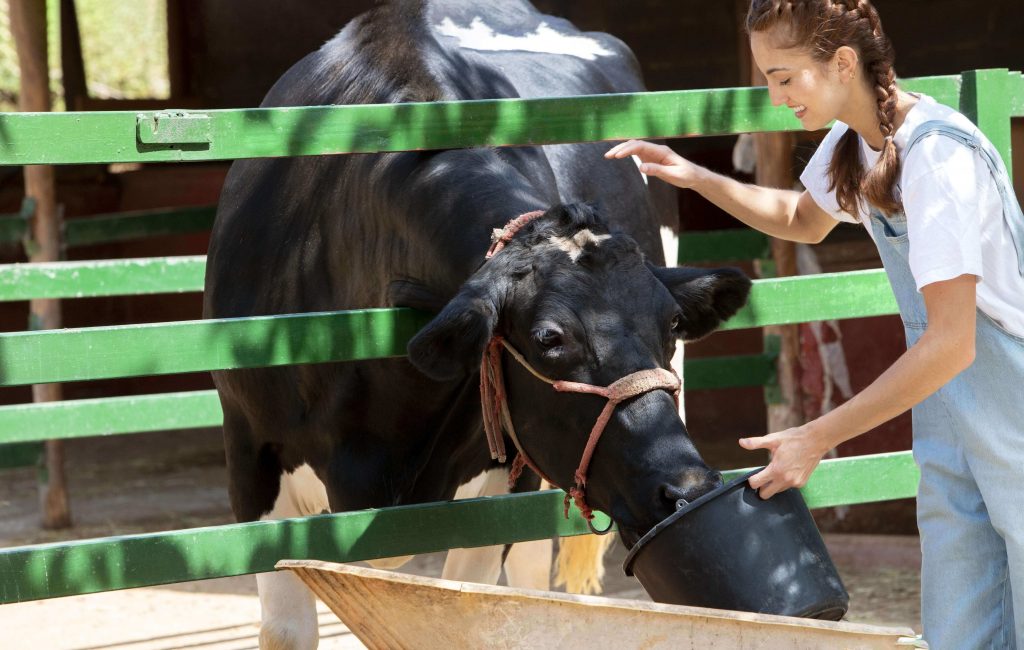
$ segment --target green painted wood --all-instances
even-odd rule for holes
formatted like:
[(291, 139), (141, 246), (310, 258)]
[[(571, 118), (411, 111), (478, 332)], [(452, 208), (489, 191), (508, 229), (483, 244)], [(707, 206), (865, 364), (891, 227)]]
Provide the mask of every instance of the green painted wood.
[(65, 240), (69, 247), (108, 243), (151, 237), (194, 233), (210, 230), (216, 213), (216, 206), (198, 206), (170, 209), (138, 211), (106, 214), (67, 220), (65, 224), (66, 233)]
[(684, 359), (683, 387), (686, 391), (759, 386), (769, 383), (776, 376), (775, 360), (778, 354), (759, 354), (722, 357), (691, 359)]
[[(221, 426), (223, 416), (216, 391), (205, 390), (162, 394), (88, 399), (0, 406), (0, 445), (47, 440)], [(691, 359), (684, 361), (685, 390), (693, 390), (764, 385), (774, 374), (774, 355), (746, 355), (703, 359)], [(4, 454), (8, 453), (8, 447), (0, 450), (0, 467), (4, 466)]]
[(879, 269), (781, 278), (754, 281), (748, 304), (721, 327), (726, 330), (834, 319), (858, 318), (898, 313), (894, 297), (884, 271)]
[(770, 245), (768, 236), (758, 231), (746, 228), (722, 230), (688, 232), (680, 233), (679, 240), (678, 265), (708, 262), (739, 261), (770, 257)]
[[(13, 548), (0, 550), (0, 604), (127, 588), (270, 571), (280, 558), (309, 558), (345, 562), (539, 539), (586, 533), (587, 529), (574, 508), (569, 521), (562, 518), (562, 491), (553, 491), (389, 508), (287, 520), (259, 522)], [(803, 491), (810, 508), (912, 497), (917, 483), (910, 452), (892, 454), (823, 461)], [(727, 480), (749, 470), (735, 470), (725, 473)], [(856, 482), (854, 490), (835, 491)]]
[[(112, 213), (70, 219), (64, 222), (66, 247), (73, 247), (117, 242), (143, 238), (209, 231), (215, 218), (216, 206), (197, 206), (192, 207)], [(20, 242), (27, 232), (27, 215), (0, 215), (0, 242), (14, 243)]]
[[(427, 314), (404, 309), (369, 310), (119, 326), (0, 334), (0, 386), (190, 372), (221, 369), (377, 358), (403, 355), (408, 339), (431, 318)], [(722, 327), (728, 329), (897, 313), (895, 302), (883, 271), (875, 270), (754, 281), (750, 303)]]
[[(0, 114), (0, 165), (220, 160), (243, 158), (511, 145), (728, 134), (759, 131), (800, 130), (800, 125), (790, 112), (772, 107), (765, 88), (713, 89), (535, 99), (260, 109), (227, 109), (195, 113), (139, 112), (129, 111)], [(949, 76), (900, 80), (905, 88), (929, 93), (945, 104), (958, 105), (958, 82)], [(160, 123), (173, 135), (164, 139), (149, 137), (158, 114)], [(198, 135), (193, 125), (201, 123), (203, 134)]]
[(0, 335), (0, 385), (15, 385), (192, 372), (212, 370), (396, 357), (404, 355), (406, 342), (429, 321), (429, 315), (407, 309), (373, 309), (354, 311), (227, 319), (11, 333)]
[(926, 94), (932, 97), (939, 103), (955, 108), (959, 108), (962, 79), (960, 75), (943, 75), (939, 76), (898, 79), (899, 86), (906, 91)]
[(1009, 72), (1009, 81), (1010, 113), (1012, 117), (1024, 117), (1024, 76), (1020, 71)]
[(960, 111), (977, 125), (999, 151), (1008, 170), (1012, 175), (1012, 150), (1010, 117), (1011, 113), (1011, 79), (1008, 69), (990, 69), (964, 72)]
[(0, 215), (0, 243), (21, 243), (28, 232), (28, 224), (35, 210), (35, 200), (30, 197), (24, 197), (19, 212), (11, 214), (6, 214)]
[(275, 562), (283, 558), (316, 558), (340, 562), (439, 551), (450, 548), (487, 545), (586, 533), (588, 529), (574, 508), (568, 521), (562, 517), (562, 492), (548, 492), (389, 508), (279, 521), (267, 521), (0, 550), (0, 603), (5, 603), (199, 579), (272, 571)]
[[(134, 433), (221, 426), (223, 415), (216, 391), (212, 390), (194, 391), (135, 396), (100, 398), (0, 406), (0, 444)], [(0, 457), (7, 452), (7, 446), (0, 449)]]
[(0, 470), (5, 469), (11, 469), (36, 466), (39, 462), (44, 450), (43, 446), (41, 442), (21, 442), (17, 443), (0, 445)]
[(15, 301), (39, 298), (71, 298), (203, 291), (205, 256), (181, 256), (177, 257), (41, 263), (25, 263), (0, 265), (0, 301)]
[[(148, 144), (137, 141), (137, 111), (42, 113), (9, 113), (0, 115), (0, 165), (219, 160), (264, 157), (612, 140), (640, 137), (666, 137), (799, 129), (792, 112), (773, 109), (764, 88), (734, 88), (520, 100), (481, 100), (455, 102), (258, 109), (235, 109), (203, 111), (209, 118), (210, 142), (193, 144)], [(143, 120), (152, 119), (155, 113), (142, 113)]]

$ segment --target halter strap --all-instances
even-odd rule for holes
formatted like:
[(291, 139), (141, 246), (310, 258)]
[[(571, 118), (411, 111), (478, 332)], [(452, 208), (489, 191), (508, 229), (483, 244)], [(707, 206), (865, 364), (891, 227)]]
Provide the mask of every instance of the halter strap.
[(539, 476), (553, 485), (558, 485), (544, 474), (529, 456), (517, 437), (508, 406), (508, 399), (504, 384), (501, 356), (503, 348), (536, 378), (551, 385), (556, 391), (600, 395), (608, 400), (592, 428), (579, 465), (574, 474), (575, 485), (568, 490), (564, 502), (564, 514), (567, 518), (570, 497), (588, 523), (593, 519), (593, 513), (586, 501), (585, 491), (589, 466), (597, 444), (617, 405), (630, 398), (655, 390), (666, 390), (672, 393), (677, 406), (681, 383), (674, 373), (662, 368), (648, 369), (629, 374), (606, 387), (548, 378), (531, 366), (517, 350), (501, 336), (496, 335), (491, 339), (484, 353), (481, 368), (481, 394), (484, 417), (484, 426), (492, 457), (503, 463), (506, 457), (502, 432), (507, 432), (518, 450), (510, 476), (510, 484), (518, 478), (524, 464), (529, 467)]

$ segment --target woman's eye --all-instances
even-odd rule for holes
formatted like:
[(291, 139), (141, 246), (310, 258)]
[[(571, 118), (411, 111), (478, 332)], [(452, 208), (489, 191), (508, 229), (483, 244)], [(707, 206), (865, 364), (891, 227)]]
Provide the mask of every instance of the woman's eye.
[(547, 349), (551, 349), (562, 345), (563, 340), (562, 335), (559, 331), (549, 328), (544, 328), (534, 332), (534, 338), (540, 347)]
[(786, 86), (790, 84), (791, 79), (789, 78), (786, 79), (780, 82), (780, 86)]

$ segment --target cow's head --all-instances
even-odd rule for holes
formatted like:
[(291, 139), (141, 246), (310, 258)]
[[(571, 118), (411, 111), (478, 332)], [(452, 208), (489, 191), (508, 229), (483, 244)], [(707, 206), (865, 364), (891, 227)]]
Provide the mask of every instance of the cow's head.
[[(691, 340), (707, 335), (745, 304), (751, 281), (735, 269), (660, 268), (647, 263), (634, 240), (623, 234), (611, 234), (589, 205), (557, 206), (526, 226), (507, 247), (482, 266), (443, 309), (409, 344), (409, 359), (418, 369), (436, 380), (452, 380), (478, 372), (484, 348), (495, 333), (504, 336), (543, 376), (604, 387), (640, 369), (668, 368), (678, 339)], [(707, 467), (691, 441), (668, 391), (657, 390), (626, 400), (617, 407), (598, 444), (587, 475), (587, 502), (614, 518), (627, 545), (673, 511), (678, 498), (691, 500), (720, 484), (720, 474)], [(520, 443), (536, 465), (562, 488), (570, 488), (591, 429), (607, 400), (597, 396), (556, 392), (517, 363), (505, 361), (505, 378), (511, 415)]]

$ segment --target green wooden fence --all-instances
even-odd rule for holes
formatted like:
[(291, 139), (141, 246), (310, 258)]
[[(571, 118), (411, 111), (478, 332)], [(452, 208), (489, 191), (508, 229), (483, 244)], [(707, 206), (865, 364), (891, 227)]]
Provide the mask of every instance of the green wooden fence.
[[(0, 165), (137, 161), (180, 161), (622, 139), (629, 137), (672, 137), (795, 129), (799, 126), (786, 111), (772, 111), (765, 90), (748, 88), (533, 100), (506, 100), (400, 105), (227, 110), (196, 113), (112, 113), (10, 114), (0, 116)], [(343, 561), (586, 533), (581, 518), (561, 519), (559, 491), (414, 506), (7, 549), (0, 551), (0, 603), (270, 570), (275, 559), (315, 557)], [(10, 385), (394, 356), (403, 354), (405, 343), (428, 317), (409, 309), (371, 310), (0, 334), (0, 385)], [(726, 325), (728, 329), (895, 313), (895, 304), (881, 270), (756, 281), (749, 305)], [(186, 258), (162, 262), (135, 260), (0, 271), (0, 292), (17, 301), (40, 294), (64, 297), (176, 290), (201, 277), (202, 259)], [(161, 418), (157, 409), (193, 408), (210, 422), (219, 417), (207, 392), (46, 405), (6, 407), (0, 419), (0, 441), (34, 440), (32, 431), (50, 428), (43, 437), (61, 436), (61, 423), (88, 416), (104, 423), (94, 428), (138, 427)], [(803, 490), (811, 508), (914, 497), (917, 475), (908, 452), (824, 461)], [(1009, 162), (1009, 117), (1024, 115), (1024, 83), (1019, 72), (989, 70), (905, 81), (904, 86), (960, 108), (983, 127)], [(133, 399), (147, 407), (147, 414), (131, 413)]]

